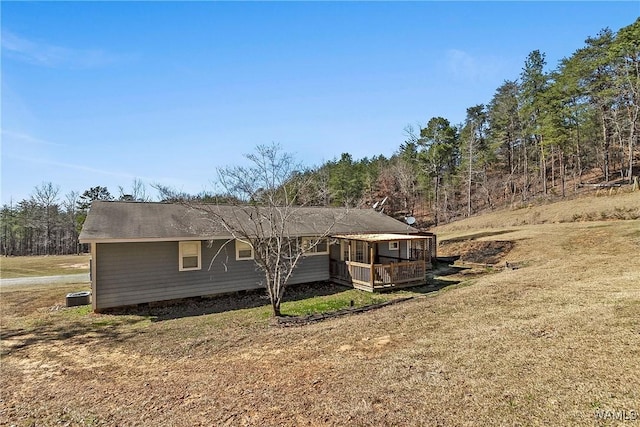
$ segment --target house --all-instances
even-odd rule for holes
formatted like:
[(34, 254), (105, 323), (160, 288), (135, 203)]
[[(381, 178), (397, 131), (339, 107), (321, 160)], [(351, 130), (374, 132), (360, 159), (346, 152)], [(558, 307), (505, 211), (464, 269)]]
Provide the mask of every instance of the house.
[[(80, 242), (91, 244), (91, 268), (92, 304), (95, 311), (120, 306), (262, 288), (263, 273), (257, 269), (251, 243), (234, 238), (228, 227), (223, 227), (219, 218), (239, 226), (250, 227), (249, 214), (236, 206), (207, 205), (207, 209), (195, 209), (168, 203), (93, 201), (80, 236)], [(329, 280), (370, 291), (424, 283), (426, 272), (435, 256), (435, 235), (422, 232), (402, 222), (370, 209), (301, 207), (287, 220), (286, 233), (304, 244), (314, 243), (294, 271), (289, 284), (295, 284)]]

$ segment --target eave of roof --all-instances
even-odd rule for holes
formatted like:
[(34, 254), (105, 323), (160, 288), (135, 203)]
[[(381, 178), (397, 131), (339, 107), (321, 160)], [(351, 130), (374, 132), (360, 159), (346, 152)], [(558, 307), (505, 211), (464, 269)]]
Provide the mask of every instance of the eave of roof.
[(406, 240), (423, 240), (427, 238), (427, 236), (414, 234), (410, 235), (389, 233), (385, 233), (383, 234), (350, 234), (332, 235), (333, 238), (355, 240), (363, 241), (372, 243), (379, 242)]

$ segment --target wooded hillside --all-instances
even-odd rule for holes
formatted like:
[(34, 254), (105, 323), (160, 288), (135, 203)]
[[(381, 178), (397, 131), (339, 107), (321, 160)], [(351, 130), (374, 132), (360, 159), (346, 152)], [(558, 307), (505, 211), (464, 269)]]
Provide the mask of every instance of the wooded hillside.
[[(639, 115), (640, 111), (640, 19), (616, 32), (608, 29), (586, 39), (584, 45), (559, 63), (555, 69), (549, 69), (543, 52), (535, 50), (526, 57), (521, 74), (503, 82), (490, 100), (467, 108), (464, 123), (454, 124), (444, 117), (432, 117), (422, 126), (405, 128), (406, 138), (391, 157), (377, 156), (357, 160), (347, 153), (312, 170), (299, 172), (290, 179), (310, 178), (313, 184), (301, 197), (299, 203), (322, 206), (376, 206), (392, 216), (414, 215), (419, 219), (418, 225), (424, 227), (440, 224), (505, 205), (518, 206), (539, 199), (562, 198), (579, 192), (583, 185), (633, 185), (640, 173)], [(0, 218), (1, 248), (3, 255), (63, 254), (79, 252), (77, 237), (91, 201), (114, 199), (105, 187), (93, 187), (83, 193), (72, 191), (61, 200), (58, 187), (51, 183), (44, 183), (35, 189), (30, 198), (3, 206)], [(151, 200), (143, 183), (136, 179), (130, 192), (120, 188), (119, 200)], [(208, 199), (216, 196), (200, 194), (185, 197)]]
[(424, 225), (438, 224), (499, 206), (528, 202), (535, 198), (563, 197), (578, 192), (583, 184), (615, 185), (632, 184), (639, 174), (638, 165), (640, 149), (638, 145), (640, 80), (640, 18), (631, 25), (614, 32), (607, 29), (585, 40), (585, 45), (561, 61), (555, 69), (548, 70), (544, 53), (537, 50), (529, 54), (519, 75), (503, 83), (488, 102), (467, 108), (465, 122), (456, 125), (443, 117), (433, 117), (423, 126), (416, 128), (409, 126), (405, 129), (407, 137), (390, 159), (379, 157), (354, 161), (348, 153), (314, 171), (317, 185), (307, 202), (318, 204), (347, 205), (371, 204), (388, 197), (386, 212), (394, 214), (426, 214)]

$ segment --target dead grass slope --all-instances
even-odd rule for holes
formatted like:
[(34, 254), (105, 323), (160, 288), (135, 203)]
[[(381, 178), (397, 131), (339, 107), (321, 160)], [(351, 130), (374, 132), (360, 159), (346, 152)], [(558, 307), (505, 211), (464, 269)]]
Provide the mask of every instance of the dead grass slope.
[(545, 204), (520, 206), (490, 213), (471, 217), (438, 227), (434, 230), (439, 234), (462, 231), (489, 229), (501, 229), (505, 227), (536, 224), (578, 222), (584, 222), (604, 220), (627, 220), (640, 219), (640, 191), (631, 192), (618, 190), (614, 187), (613, 191), (603, 190), (592, 195)]
[[(611, 420), (595, 420), (596, 410), (640, 411), (640, 268), (635, 258), (640, 250), (640, 221), (610, 221), (516, 226), (476, 238), (481, 241), (501, 240), (515, 242), (507, 258), (526, 266), (476, 278), (422, 298), (367, 313), (299, 327), (279, 328), (253, 308), (162, 320), (130, 315), (93, 315), (76, 309), (25, 314), (15, 310), (3, 315), (0, 417), (10, 425), (161, 425), (174, 426), (215, 425), (354, 425), (358, 426), (403, 425), (468, 426), (613, 425)], [(12, 295), (2, 294), (4, 307)]]

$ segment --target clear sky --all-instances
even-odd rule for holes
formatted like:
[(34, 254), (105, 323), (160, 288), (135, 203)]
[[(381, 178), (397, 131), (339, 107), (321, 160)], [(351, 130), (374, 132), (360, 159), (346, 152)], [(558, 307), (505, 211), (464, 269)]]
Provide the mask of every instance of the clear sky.
[(403, 129), (409, 124), (419, 127), (435, 116), (447, 117), (453, 124), (463, 121), (467, 107), (489, 102), (496, 88), (506, 79), (517, 79), (528, 53), (536, 49), (546, 53), (549, 69), (584, 45), (584, 40), (607, 26), (615, 31), (640, 17), (640, 1), (610, 2), (343, 2), (2, 2), (1, 175), (2, 204), (27, 198), (35, 186), (49, 181), (60, 186), (61, 194), (100, 185), (116, 194), (118, 186), (130, 187), (133, 179), (164, 184), (192, 194), (209, 188), (217, 167), (242, 164), (244, 155), (260, 144), (279, 143), (306, 165), (317, 165), (348, 152), (358, 158), (392, 154), (405, 139)]

